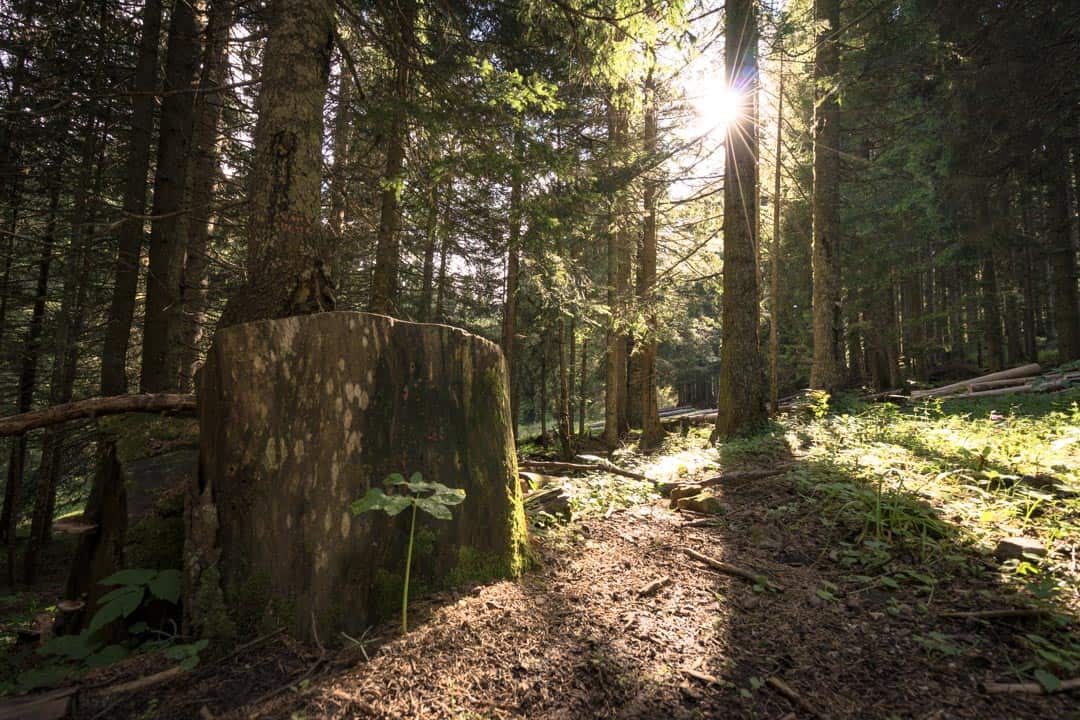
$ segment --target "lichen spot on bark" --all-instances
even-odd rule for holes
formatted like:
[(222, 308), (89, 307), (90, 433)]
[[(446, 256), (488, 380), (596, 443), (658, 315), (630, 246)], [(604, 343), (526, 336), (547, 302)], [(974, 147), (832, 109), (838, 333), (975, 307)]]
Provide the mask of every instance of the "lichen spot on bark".
[(347, 431), (352, 425), (353, 419), (353, 415), (351, 409), (345, 410), (344, 421), (344, 427)]
[(359, 405), (362, 410), (366, 410), (368, 406), (369, 402), (369, 397), (367, 391), (360, 391), (359, 398)]
[(334, 384), (332, 378), (328, 378), (325, 383), (324, 386), (325, 391), (328, 396), (332, 396), (334, 391)]
[(341, 529), (341, 536), (343, 540), (347, 539), (351, 530), (351, 514), (347, 511), (342, 513), (340, 531)]
[(257, 374), (261, 374), (265, 372), (266, 365), (262, 357), (258, 355), (256, 355), (253, 362), (255, 371)]
[(266, 466), (271, 469), (275, 468), (277, 464), (276, 441), (272, 438), (270, 438), (267, 443), (264, 456), (264, 461)]
[(301, 439), (297, 439), (294, 443), (293, 452), (294, 455), (297, 460), (302, 460), (304, 456), (305, 452), (305, 447), (304, 443)]
[(344, 372), (345, 368), (345, 362), (344, 358), (339, 358), (337, 365), (339, 371)]

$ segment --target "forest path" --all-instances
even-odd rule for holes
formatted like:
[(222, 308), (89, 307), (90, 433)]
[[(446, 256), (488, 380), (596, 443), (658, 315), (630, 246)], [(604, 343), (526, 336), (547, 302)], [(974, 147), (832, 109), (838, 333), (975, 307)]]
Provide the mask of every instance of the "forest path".
[[(837, 550), (837, 529), (807, 507), (792, 473), (723, 488), (724, 513), (708, 519), (670, 511), (663, 500), (636, 505), (537, 538), (540, 566), (518, 582), (501, 582), (424, 600), (413, 607), (414, 629), (402, 638), (393, 627), (383, 627), (387, 639), (365, 661), (356, 650), (316, 670), (299, 692), (236, 708), (236, 690), (224, 707), (206, 704), (215, 717), (334, 718), (909, 718), (1068, 717), (1076, 711), (1069, 696), (986, 695), (978, 683), (1020, 662), (1012, 638), (1028, 619), (1003, 620), (993, 624), (941, 617), (943, 611), (1007, 606), (1020, 602), (979, 572), (929, 579), (915, 559), (895, 556), (874, 581), (854, 575)], [(716, 572), (685, 554), (686, 547), (762, 575), (783, 588), (773, 593), (748, 580)], [(277, 665), (293, 683), (310, 661), (283, 646), (261, 652), (295, 659)], [(242, 670), (231, 685), (236, 689), (266, 686), (267, 678), (244, 685)], [(671, 581), (648, 595), (640, 592), (664, 577)], [(247, 657), (248, 667), (271, 667), (270, 661)], [(203, 686), (202, 698), (224, 696)]]

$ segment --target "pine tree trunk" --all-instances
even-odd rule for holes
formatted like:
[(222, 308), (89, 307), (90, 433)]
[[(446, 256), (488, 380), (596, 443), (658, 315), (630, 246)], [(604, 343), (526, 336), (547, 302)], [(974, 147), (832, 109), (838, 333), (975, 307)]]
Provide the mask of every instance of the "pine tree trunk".
[(522, 219), (523, 185), (521, 162), (521, 140), (520, 131), (515, 130), (513, 143), (515, 160), (512, 172), (510, 200), (506, 275), (504, 295), (501, 339), (500, 344), (506, 361), (510, 391), (511, 411), (514, 434), (516, 439), (520, 405), (519, 370), (516, 356), (518, 301), (520, 278), (520, 240)]
[[(330, 174), (330, 201), (329, 220), (330, 230), (340, 238), (344, 236), (346, 221), (348, 182), (349, 169), (351, 162), (351, 101), (354, 82), (343, 62), (339, 78), (338, 98), (332, 138), (334, 163)], [(332, 268), (335, 280), (341, 274), (342, 268), (335, 262)]]
[[(657, 269), (657, 214), (658, 180), (650, 174), (645, 179), (643, 194), (644, 221), (638, 271), (639, 283), (639, 301), (644, 312), (646, 329), (640, 350), (641, 398), (641, 429), (640, 447), (646, 450), (655, 448), (663, 438), (663, 429), (660, 423), (657, 390), (657, 333), (658, 329), (656, 281)], [(655, 68), (650, 65), (645, 84), (645, 108), (643, 138), (644, 151), (649, 162), (655, 162), (658, 141)]]
[(1002, 337), (1001, 319), (996, 271), (993, 255), (989, 253), (983, 258), (981, 273), (982, 304), (983, 316), (983, 331), (987, 349), (987, 367), (992, 372), (1001, 370), (1004, 366), (1004, 353)]
[(224, 94), (219, 89), (228, 75), (228, 36), (234, 20), (236, 0), (211, 0), (198, 94), (195, 107), (194, 135), (192, 145), (192, 167), (188, 179), (190, 216), (184, 225), (187, 230), (185, 258), (180, 288), (183, 310), (177, 343), (178, 389), (182, 392), (191, 392), (207, 320), (206, 313), (209, 299), (208, 256), (212, 234), (218, 219), (211, 206), (220, 180), (219, 157), (219, 126), (225, 102)]
[(435, 250), (437, 243), (439, 210), (436, 192), (434, 186), (428, 196), (428, 217), (425, 229), (425, 240), (420, 295), (417, 307), (417, 320), (421, 322), (430, 322), (433, 292), (435, 255)]
[[(31, 409), (37, 385), (37, 373), (41, 347), (41, 336), (43, 327), (55, 236), (56, 220), (60, 192), (59, 179), (54, 179), (50, 192), (49, 213), (45, 235), (40, 248), (35, 296), (21, 356), (20, 370), (16, 395), (16, 412), (22, 414)], [(0, 519), (0, 539), (12, 546), (17, 522), (18, 495), (22, 485), (26, 457), (27, 441), (25, 434), (15, 437), (10, 454), (2, 515)], [(14, 585), (14, 568), (9, 555), (8, 576), (9, 584)]]
[(764, 373), (759, 345), (758, 230), (758, 98), (758, 30), (756, 4), (751, 0), (728, 0), (725, 23), (725, 62), (728, 78), (745, 79), (746, 87), (739, 87), (743, 98), (740, 116), (729, 126), (725, 152), (724, 209), (724, 249), (721, 362), (717, 393), (718, 411), (714, 438), (753, 432), (766, 422), (763, 381)]
[(770, 255), (770, 289), (769, 294), (770, 312), (769, 362), (770, 394), (769, 408), (771, 417), (777, 415), (779, 403), (779, 379), (778, 375), (779, 355), (779, 313), (781, 209), (781, 188), (784, 109), (784, 56), (782, 47), (780, 53), (777, 121), (774, 157), (773, 220), (773, 234)]
[[(628, 349), (626, 332), (623, 327), (629, 290), (629, 235), (625, 227), (623, 188), (612, 189), (609, 200), (611, 221), (607, 235), (608, 297), (609, 316), (607, 332), (606, 363), (604, 444), (610, 449), (617, 448), (621, 436), (628, 430), (627, 383)], [(608, 134), (610, 147), (614, 150), (620, 149), (625, 141), (626, 114), (609, 102), (608, 115)]]
[(171, 372), (176, 366), (175, 338), (182, 319), (180, 286), (183, 269), (183, 256), (187, 239), (184, 212), (194, 119), (194, 95), (191, 91), (196, 85), (199, 64), (201, 35), (199, 11), (195, 0), (183, 0), (174, 4), (170, 24), (158, 151), (155, 173), (145, 310), (140, 388), (143, 393), (175, 390), (178, 378)]
[(814, 81), (816, 89), (814, 127), (814, 176), (812, 236), (813, 310), (813, 358), (810, 383), (812, 388), (833, 392), (841, 387), (843, 380), (841, 311), (839, 197), (840, 167), (839, 148), (840, 138), (837, 78), (839, 67), (838, 39), (833, 37), (840, 27), (840, 0), (814, 0), (814, 16), (820, 27), (814, 65)]
[(1055, 325), (1058, 347), (1058, 360), (1062, 363), (1080, 359), (1080, 297), (1077, 290), (1077, 251), (1072, 231), (1072, 215), (1070, 199), (1070, 187), (1071, 181), (1068, 164), (1068, 156), (1063, 147), (1058, 147), (1055, 160), (1055, 173), (1049, 199), (1049, 212), (1053, 295), (1055, 314)]
[(129, 136), (125, 169), (122, 204), (126, 218), (120, 226), (112, 295), (107, 317), (104, 346), (101, 360), (102, 370), (101, 395), (117, 395), (127, 392), (126, 363), (136, 299), (144, 224), (142, 217), (146, 209), (147, 176), (149, 167), (157, 71), (157, 62), (162, 10), (161, 0), (146, 0), (142, 18), (142, 33), (132, 90), (132, 122)]
[[(444, 221), (440, 238), (439, 265), (434, 318), (434, 322), (441, 323), (445, 322), (445, 308), (448, 280), (448, 266), (449, 236), (448, 221)], [(516, 416), (512, 409), (511, 414), (514, 419), (514, 424), (516, 429)]]
[(568, 372), (566, 318), (560, 317), (558, 321), (558, 355), (559, 367), (558, 432), (560, 444), (560, 454), (563, 459), (568, 461), (573, 459), (573, 447), (570, 404), (570, 380)]
[(332, 309), (335, 299), (324, 274), (335, 243), (318, 233), (321, 201), (323, 107), (328, 83), (331, 51), (335, 25), (334, 5), (330, 0), (277, 0), (272, 5), (268, 40), (265, 49), (254, 141), (254, 160), (249, 181), (246, 283), (228, 303), (218, 326)]
[(587, 378), (587, 354), (588, 346), (587, 337), (582, 339), (579, 380), (578, 403), (578, 432), (579, 436), (585, 436), (586, 432), (587, 394), (586, 386)]
[(1037, 329), (1036, 325), (1037, 303), (1033, 277), (1033, 251), (1032, 247), (1034, 239), (1030, 216), (1030, 198), (1025, 186), (1021, 192), (1020, 202), (1021, 210), (1021, 224), (1023, 235), (1023, 250), (1021, 258), (1023, 305), (1023, 340), (1025, 359), (1035, 363), (1038, 359), (1037, 348)]
[(400, 261), (400, 238), (398, 233), (400, 221), (400, 195), (403, 179), (402, 174), (407, 136), (407, 112), (406, 105), (410, 92), (411, 50), (413, 46), (417, 11), (417, 0), (401, 0), (391, 6), (392, 16), (385, 18), (394, 28), (391, 42), (395, 77), (393, 88), (395, 96), (383, 175), (379, 226), (376, 241), (376, 256), (369, 309), (373, 313), (393, 315), (398, 313), (398, 269)]

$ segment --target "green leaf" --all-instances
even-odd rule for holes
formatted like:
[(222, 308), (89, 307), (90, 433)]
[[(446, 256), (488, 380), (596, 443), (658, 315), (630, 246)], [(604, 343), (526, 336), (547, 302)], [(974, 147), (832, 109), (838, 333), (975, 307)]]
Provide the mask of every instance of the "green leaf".
[(86, 659), (86, 663), (88, 667), (93, 668), (101, 667), (112, 664), (126, 658), (129, 654), (128, 649), (122, 646), (116, 644), (107, 646)]
[(370, 488), (362, 499), (356, 501), (349, 507), (353, 515), (359, 515), (365, 512), (381, 510), (391, 517), (396, 515), (412, 505), (412, 497), (396, 495), (387, 495), (378, 488)]
[(180, 571), (173, 569), (162, 571), (152, 580), (149, 583), (148, 587), (153, 596), (174, 604), (178, 602), (180, 594), (182, 577)]
[(110, 592), (98, 599), (99, 605), (103, 606), (112, 602), (137, 595), (141, 597), (143, 590), (140, 586), (125, 585)]
[(22, 691), (26, 692), (40, 688), (53, 687), (59, 684), (71, 674), (71, 669), (60, 665), (50, 665), (20, 673), (17, 680), (18, 687)]
[(1033, 676), (1043, 688), (1048, 693), (1054, 692), (1060, 688), (1061, 682), (1059, 678), (1053, 674), (1041, 668), (1034, 670)]
[(417, 498), (415, 501), (418, 508), (424, 512), (438, 519), (447, 520), (453, 519), (448, 508), (444, 505), (435, 501), (431, 498)]
[(408, 484), (404, 477), (401, 473), (392, 473), (385, 478), (383, 482), (386, 485), (401, 485)]
[(146, 585), (157, 573), (155, 569), (136, 568), (123, 570), (113, 574), (99, 582), (104, 585)]
[(415, 483), (420, 483), (423, 479), (422, 474), (418, 472), (414, 472), (410, 477), (409, 482), (410, 484)]
[(129, 633), (137, 635), (145, 632), (149, 630), (149, 625), (145, 622), (137, 622), (128, 628)]
[(38, 654), (47, 655), (60, 655), (73, 660), (83, 660), (94, 652), (100, 644), (91, 640), (92, 634), (88, 630), (78, 635), (69, 635), (56, 637), (43, 644), (37, 651)]
[(97, 630), (122, 617), (127, 617), (138, 608), (145, 593), (143, 588), (139, 586), (135, 591), (119, 597), (111, 601), (98, 610), (92, 619), (88, 629), (92, 632)]

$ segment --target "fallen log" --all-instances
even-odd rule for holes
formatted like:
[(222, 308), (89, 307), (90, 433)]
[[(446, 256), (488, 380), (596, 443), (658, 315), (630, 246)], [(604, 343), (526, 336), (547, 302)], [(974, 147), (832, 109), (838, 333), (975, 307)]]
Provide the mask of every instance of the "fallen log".
[(523, 460), (519, 462), (519, 468), (532, 471), (541, 472), (547, 474), (555, 472), (593, 472), (601, 470), (614, 474), (641, 480), (652, 482), (656, 481), (640, 473), (623, 469), (606, 460), (592, 456), (577, 456), (581, 459), (586, 459), (590, 462), (580, 463), (553, 461), (543, 461)]
[(42, 694), (7, 699), (0, 703), (0, 720), (25, 720), (29, 718), (36, 720), (62, 720), (75, 717), (78, 707), (78, 687), (70, 687)]
[(697, 493), (702, 489), (731, 482), (748, 481), (763, 479), (783, 474), (792, 468), (790, 463), (783, 463), (767, 469), (762, 469), (730, 472), (693, 482), (664, 482), (658, 483), (658, 488), (662, 494), (671, 496), (675, 500), (677, 492), (683, 497)]
[(108, 397), (97, 397), (49, 407), (44, 409), (0, 418), (0, 437), (18, 435), (32, 430), (73, 420), (133, 412), (156, 413), (167, 412), (190, 413), (196, 410), (196, 400), (194, 395), (184, 394), (139, 394)]
[(927, 390), (916, 390), (911, 392), (911, 399), (917, 399), (931, 397), (938, 397), (969, 389), (969, 386), (994, 381), (1019, 378), (1025, 378), (1037, 375), (1043, 370), (1037, 362), (1025, 365), (989, 374), (978, 377)]

